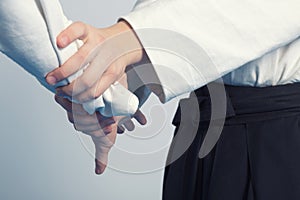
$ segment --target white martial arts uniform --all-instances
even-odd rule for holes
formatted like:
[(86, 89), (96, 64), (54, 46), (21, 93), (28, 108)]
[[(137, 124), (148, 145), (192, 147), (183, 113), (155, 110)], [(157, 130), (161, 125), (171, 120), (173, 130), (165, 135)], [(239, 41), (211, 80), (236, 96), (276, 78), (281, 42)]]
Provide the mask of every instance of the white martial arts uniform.
[[(300, 0), (157, 0), (139, 1), (134, 11), (122, 18), (128, 21), (135, 30), (145, 48), (160, 81), (165, 97), (164, 102), (180, 94), (196, 90), (194, 95), (181, 101), (173, 122), (176, 127), (166, 162), (163, 185), (162, 200), (217, 200), (224, 199), (237, 200), (270, 199), (275, 200), (300, 198), (299, 186), (300, 174), (298, 170), (300, 165), (299, 159), (300, 151), (299, 145), (300, 101), (300, 83)], [(225, 86), (227, 107), (223, 125), (220, 120), (208, 120), (214, 113), (213, 108), (220, 108), (214, 104), (206, 85), (221, 76), (226, 84), (237, 86)], [(218, 104), (222, 105), (223, 101), (219, 99)], [(166, 29), (170, 31), (162, 31), (157, 29)]]
[[(222, 76), (225, 84), (237, 85), (264, 86), (284, 84), (300, 81), (299, 56), (295, 52), (300, 52), (300, 42), (298, 38), (300, 34), (299, 11), (300, 5), (297, 0), (273, 1), (245, 0), (241, 1), (235, 0), (217, 1), (211, 0), (204, 2), (193, 0), (182, 1), (178, 0), (139, 0), (132, 12), (122, 18), (129, 22), (136, 32), (142, 44), (146, 47), (146, 51), (153, 65), (163, 89), (165, 97), (164, 101), (167, 101), (178, 95), (192, 91)], [(160, 40), (155, 40), (151, 35), (139, 30), (144, 28), (151, 29), (164, 29), (183, 35), (201, 48), (201, 52), (185, 51), (186, 47), (180, 42), (180, 38), (170, 38), (169, 43), (176, 44), (170, 47), (184, 54), (193, 53), (193, 57), (197, 56), (200, 64), (194, 65), (181, 58), (177, 55), (155, 50), (151, 47), (160, 46)], [(57, 56), (50, 41), (45, 47), (45, 38), (40, 37), (40, 42), (33, 43), (34, 48), (25, 48), (25, 52), (35, 49), (43, 49), (48, 48), (48, 56), (57, 61), (54, 65), (43, 64), (45, 57), (16, 58), (17, 62), (22, 60), (23, 65), (33, 67), (40, 66), (51, 67), (45, 71), (49, 71), (58, 65)], [(23, 10), (15, 10), (16, 3), (11, 0), (1, 1), (3, 9), (0, 14), (0, 18), (4, 18), (12, 14), (9, 19), (13, 21), (22, 20), (17, 13), (21, 11), (27, 19), (34, 14), (26, 12), (29, 2), (23, 3), (18, 0), (18, 4), (22, 5)], [(14, 47), (14, 52), (10, 52), (5, 44), (9, 40), (1, 41), (1, 50), (11, 57), (17, 54), (21, 56), (24, 50)], [(5, 31), (13, 30), (16, 26), (2, 26), (1, 35), (8, 35)], [(179, 75), (185, 81), (175, 81), (170, 72)], [(39, 81), (45, 84), (44, 79), (44, 74), (35, 75), (39, 77)], [(26, 47), (26, 39), (32, 39), (29, 35), (24, 41), (20, 40), (21, 45)], [(34, 59), (34, 65), (28, 65)], [(10, 37), (19, 36), (13, 31), (14, 35)], [(35, 30), (36, 26), (30, 28)], [(7, 9), (8, 4), (11, 10)], [(30, 24), (26, 24), (25, 29)], [(178, 39), (178, 43), (174, 42)]]

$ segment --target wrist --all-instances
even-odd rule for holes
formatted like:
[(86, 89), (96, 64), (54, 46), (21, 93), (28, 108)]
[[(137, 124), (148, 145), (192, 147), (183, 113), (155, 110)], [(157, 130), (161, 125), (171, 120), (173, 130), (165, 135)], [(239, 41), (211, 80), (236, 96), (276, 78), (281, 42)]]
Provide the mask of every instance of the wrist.
[(110, 32), (110, 35), (113, 36), (121, 35), (122, 40), (122, 44), (121, 45), (128, 50), (129, 50), (128, 53), (121, 57), (125, 60), (124, 61), (125, 65), (131, 65), (137, 63), (141, 61), (143, 57), (144, 51), (143, 47), (134, 31), (130, 25), (126, 21), (122, 20), (117, 23), (109, 28)]

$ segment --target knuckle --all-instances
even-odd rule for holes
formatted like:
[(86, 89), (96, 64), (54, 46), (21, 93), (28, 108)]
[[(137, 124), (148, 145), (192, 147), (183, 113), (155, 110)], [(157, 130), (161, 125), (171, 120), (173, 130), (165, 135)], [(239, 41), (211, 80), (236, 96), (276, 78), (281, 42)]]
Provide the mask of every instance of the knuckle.
[(72, 24), (75, 26), (77, 26), (81, 27), (86, 26), (84, 25), (86, 24), (81, 21), (76, 21)]
[[(83, 39), (86, 37), (88, 32), (89, 26), (83, 22), (79, 21), (76, 21), (74, 24), (76, 25), (72, 28), (77, 29), (74, 31), (79, 32), (77, 31), (81, 32), (81, 36), (78, 38), (82, 40)], [(76, 35), (76, 33), (73, 34)]]
[(80, 82), (80, 85), (84, 88), (89, 88), (93, 85), (92, 81), (86, 78), (82, 78)]
[(59, 78), (59, 79), (63, 79), (68, 77), (68, 74), (65, 68), (66, 67), (61, 66), (63, 67), (58, 68), (58, 71), (57, 69), (56, 74)]
[(116, 80), (118, 76), (118, 73), (114, 70), (109, 72), (108, 71), (107, 76), (111, 79)]
[(95, 36), (95, 42), (98, 44), (104, 43), (103, 42), (105, 39), (102, 35), (98, 34), (96, 38)]

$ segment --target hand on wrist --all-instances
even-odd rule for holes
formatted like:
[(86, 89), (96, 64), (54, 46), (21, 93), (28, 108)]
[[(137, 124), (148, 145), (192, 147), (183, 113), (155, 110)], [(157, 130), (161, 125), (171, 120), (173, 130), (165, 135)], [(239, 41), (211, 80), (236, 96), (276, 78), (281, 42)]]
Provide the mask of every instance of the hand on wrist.
[(112, 37), (122, 34), (123, 34), (124, 38), (124, 47), (126, 44), (127, 50), (128, 48), (128, 47), (133, 50), (129, 53), (123, 56), (125, 65), (131, 65), (141, 61), (143, 57), (144, 51), (143, 47), (138, 38), (136, 34), (130, 25), (126, 21), (122, 20), (117, 23), (109, 28), (109, 35)]

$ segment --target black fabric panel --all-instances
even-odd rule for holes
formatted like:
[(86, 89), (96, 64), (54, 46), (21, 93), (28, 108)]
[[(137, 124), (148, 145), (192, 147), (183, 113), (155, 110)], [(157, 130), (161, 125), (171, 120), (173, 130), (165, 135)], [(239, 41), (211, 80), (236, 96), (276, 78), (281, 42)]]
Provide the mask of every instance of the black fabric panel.
[[(201, 159), (197, 157), (209, 124), (208, 118), (210, 109), (209, 95), (206, 86), (195, 92), (199, 100), (200, 111), (207, 112), (200, 117), (198, 132), (192, 144), (182, 156), (164, 169), (163, 200), (272, 200), (300, 200), (300, 84), (288, 84), (288, 85), (260, 88), (226, 86), (227, 98), (229, 108), (235, 111), (229, 110), (221, 136), (217, 144), (207, 157)], [(182, 115), (178, 112), (173, 121), (176, 126), (175, 137), (180, 131), (180, 123), (185, 120), (178, 118)], [(178, 141), (172, 142), (168, 157), (172, 157), (172, 152), (182, 144)], [(190, 99), (184, 99), (185, 103)]]

